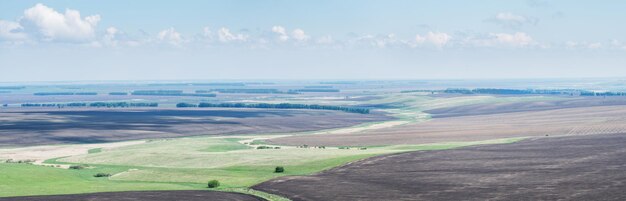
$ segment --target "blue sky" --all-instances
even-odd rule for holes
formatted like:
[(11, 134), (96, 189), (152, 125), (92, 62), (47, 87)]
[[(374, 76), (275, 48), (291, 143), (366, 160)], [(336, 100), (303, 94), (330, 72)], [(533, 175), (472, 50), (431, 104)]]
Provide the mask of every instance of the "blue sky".
[(214, 1), (12, 1), (0, 1), (0, 81), (125, 80), (186, 79), (469, 79), (484, 79), (587, 77), (623, 77), (626, 72), (626, 28), (623, 24), (626, 20), (626, 1), (556, 1), (533, 0), (504, 1), (488, 0), (466, 1), (457, 0), (429, 1), (356, 1), (352, 0), (332, 1), (257, 1), (250, 0)]

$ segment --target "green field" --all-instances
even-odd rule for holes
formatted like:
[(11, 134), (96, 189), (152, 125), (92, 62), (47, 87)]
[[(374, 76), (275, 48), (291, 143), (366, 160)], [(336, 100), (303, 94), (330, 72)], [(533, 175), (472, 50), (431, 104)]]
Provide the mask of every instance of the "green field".
[[(24, 164), (0, 163), (0, 196), (40, 195), (114, 191), (205, 189), (205, 183), (215, 178), (223, 184), (217, 190), (245, 189), (253, 185), (276, 177), (290, 175), (305, 175), (314, 173), (353, 161), (377, 155), (410, 151), (447, 149), (479, 144), (510, 143), (521, 139), (507, 139), (476, 142), (431, 144), (427, 145), (402, 145), (378, 147), (370, 147), (364, 150), (358, 148), (340, 149), (332, 146), (325, 149), (311, 148), (281, 147), (281, 149), (254, 149), (242, 144), (231, 138), (199, 137), (158, 141), (107, 150), (105, 149), (100, 152), (47, 161), (50, 165), (55, 163), (64, 164), (70, 163), (84, 165), (85, 169), (75, 170)], [(273, 173), (275, 166), (285, 166), (285, 173)], [(110, 173), (113, 177), (97, 178), (92, 176), (98, 173)]]

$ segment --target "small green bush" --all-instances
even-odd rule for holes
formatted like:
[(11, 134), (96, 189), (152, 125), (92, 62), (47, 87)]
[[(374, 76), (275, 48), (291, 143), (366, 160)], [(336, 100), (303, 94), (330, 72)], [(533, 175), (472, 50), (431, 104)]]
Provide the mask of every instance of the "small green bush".
[(74, 170), (84, 169), (84, 167), (80, 165), (73, 165), (69, 166), (69, 169), (76, 169)]
[(108, 173), (98, 173), (93, 176), (95, 177), (109, 177), (112, 175)]
[(220, 186), (220, 182), (217, 180), (212, 180), (208, 182), (208, 186), (206, 187), (211, 188), (218, 188), (216, 187)]
[(285, 167), (279, 166), (276, 167), (274, 172), (277, 173), (281, 173), (285, 171), (284, 168)]

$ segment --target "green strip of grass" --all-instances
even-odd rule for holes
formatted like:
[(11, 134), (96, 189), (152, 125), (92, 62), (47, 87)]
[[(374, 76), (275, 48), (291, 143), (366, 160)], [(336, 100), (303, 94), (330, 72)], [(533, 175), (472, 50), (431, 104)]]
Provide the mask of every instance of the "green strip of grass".
[(113, 181), (106, 178), (99, 178), (93, 177), (94, 172), (87, 169), (81, 170), (71, 170), (48, 167), (26, 164), (18, 164), (0, 163), (0, 197), (22, 196), (33, 195), (68, 194), (99, 192), (127, 191), (132, 190), (183, 190), (196, 189), (200, 187), (190, 184), (158, 183), (119, 181)]
[(93, 149), (89, 149), (88, 152), (90, 154), (98, 153), (102, 152), (102, 148), (95, 148)]

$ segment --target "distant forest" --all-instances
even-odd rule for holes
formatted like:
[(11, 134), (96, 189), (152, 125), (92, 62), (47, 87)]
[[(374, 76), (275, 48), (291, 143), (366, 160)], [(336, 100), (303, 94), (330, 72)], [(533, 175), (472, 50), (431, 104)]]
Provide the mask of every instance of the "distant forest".
[(207, 108), (211, 107), (220, 108), (261, 108), (284, 109), (302, 109), (325, 110), (334, 110), (354, 113), (367, 114), (370, 112), (369, 109), (365, 108), (352, 107), (338, 106), (318, 105), (298, 104), (282, 103), (278, 104), (258, 103), (201, 103), (197, 104), (185, 103), (178, 103), (175, 107), (181, 108), (192, 107)]
[(209, 93), (213, 92), (226, 93), (242, 93), (261, 94), (279, 94), (286, 93), (288, 92), (284, 92), (277, 89), (252, 89), (238, 88), (235, 88), (231, 89), (219, 89), (201, 90), (197, 90), (194, 92), (199, 93)]
[(35, 92), (37, 93), (33, 93), (33, 95), (38, 96), (51, 96), (68, 95), (98, 95), (98, 93), (94, 92)]
[(216, 97), (216, 95), (214, 94), (209, 94), (185, 93), (184, 94), (182, 90), (139, 90), (131, 92), (131, 95), (155, 96), (189, 96), (210, 97)]
[(318, 88), (309, 88), (307, 89), (301, 89), (289, 90), (292, 92), (340, 92), (340, 90), (338, 89), (334, 89)]
[(409, 90), (401, 91), (401, 93), (424, 92), (439, 93), (462, 94), (484, 94), (507, 95), (517, 95), (532, 94), (555, 95), (585, 96), (626, 96), (626, 92), (597, 92), (584, 90), (572, 89), (510, 89), (488, 88), (478, 88), (474, 89), (458, 88), (449, 88), (444, 90)]
[(80, 102), (76, 102), (74, 103), (27, 103), (21, 104), (21, 107), (55, 107), (59, 108), (68, 107), (100, 107), (115, 108), (119, 107), (123, 108), (128, 107), (158, 107), (158, 103), (144, 103), (122, 102), (96, 102), (88, 103)]

